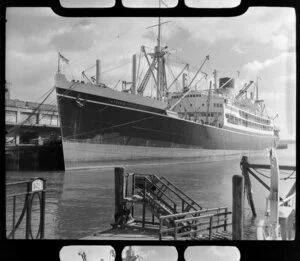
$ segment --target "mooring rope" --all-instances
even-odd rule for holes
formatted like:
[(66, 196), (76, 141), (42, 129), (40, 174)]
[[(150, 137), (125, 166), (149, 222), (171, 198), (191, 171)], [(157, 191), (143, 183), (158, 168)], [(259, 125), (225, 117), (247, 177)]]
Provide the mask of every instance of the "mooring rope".
[[(289, 176), (284, 178), (280, 178), (280, 180), (294, 179), (297, 177), (290, 177), (295, 173), (295, 169), (290, 175), (289, 173)], [(259, 174), (264, 177), (270, 179), (270, 177), (265, 175), (259, 171), (255, 168), (250, 168), (257, 173), (258, 174)]]
[(294, 179), (297, 177), (290, 177), (294, 174), (295, 170), (294, 170), (288, 177), (284, 178), (281, 179), (281, 180)]

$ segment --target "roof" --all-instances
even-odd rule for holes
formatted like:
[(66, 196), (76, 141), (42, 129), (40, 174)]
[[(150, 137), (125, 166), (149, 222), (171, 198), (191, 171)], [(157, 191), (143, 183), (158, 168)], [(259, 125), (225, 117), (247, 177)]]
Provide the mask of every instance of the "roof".
[[(41, 104), (39, 103), (26, 101), (22, 101), (17, 99), (6, 99), (5, 102), (5, 106), (8, 107), (25, 108), (32, 109), (36, 109)], [(40, 106), (40, 110), (50, 111), (54, 111), (57, 112), (58, 110), (57, 105), (48, 104), (44, 104)]]

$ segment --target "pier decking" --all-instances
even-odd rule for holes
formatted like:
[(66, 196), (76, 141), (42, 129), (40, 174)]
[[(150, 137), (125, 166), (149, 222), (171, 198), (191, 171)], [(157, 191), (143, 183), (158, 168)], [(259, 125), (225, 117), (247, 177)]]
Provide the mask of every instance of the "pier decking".
[[(97, 232), (89, 236), (82, 238), (84, 240), (144, 240), (148, 241), (155, 240), (155, 241), (159, 240), (159, 230), (154, 226), (152, 227), (142, 228), (141, 225), (133, 224), (135, 225), (130, 225), (125, 228), (113, 228), (102, 231)], [(232, 235), (231, 231), (221, 231), (212, 233), (211, 238), (210, 238), (209, 234), (202, 234), (201, 236), (188, 238), (178, 238), (178, 240), (189, 240), (187, 239), (194, 240), (232, 240)], [(162, 236), (161, 240), (174, 240), (174, 237), (170, 235), (165, 235), (167, 236)]]
[(211, 208), (206, 209), (201, 206), (181, 190), (175, 185), (165, 178), (153, 174), (125, 173), (123, 168), (115, 168), (115, 222), (111, 224), (112, 228), (102, 231), (97, 232), (83, 239), (120, 240), (211, 240), (217, 239), (227, 240), (231, 239), (231, 231), (227, 228), (231, 227), (230, 218), (231, 213), (227, 207)]

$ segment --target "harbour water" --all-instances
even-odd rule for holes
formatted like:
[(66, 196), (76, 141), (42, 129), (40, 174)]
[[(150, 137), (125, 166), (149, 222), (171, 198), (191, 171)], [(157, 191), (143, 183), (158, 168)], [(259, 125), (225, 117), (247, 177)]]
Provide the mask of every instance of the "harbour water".
[[(97, 169), (53, 172), (11, 171), (6, 172), (6, 183), (29, 179), (33, 177), (44, 177), (47, 181), (47, 188), (55, 191), (47, 194), (45, 234), (46, 239), (79, 239), (100, 230), (108, 229), (113, 221), (114, 209), (114, 166), (124, 166), (126, 172), (152, 173), (165, 177), (175, 184), (205, 208), (226, 206), (231, 210), (232, 202), (232, 175), (241, 174), (239, 163), (240, 157), (220, 160), (202, 161), (197, 160), (137, 162), (117, 164), (112, 163)], [(245, 202), (246, 210), (245, 222), (246, 230), (245, 239), (255, 238), (255, 224), (264, 216), (265, 206), (265, 199), (268, 195), (267, 190), (251, 177), (255, 206), (259, 216), (253, 220), (249, 205)], [(288, 150), (277, 150), (280, 165), (296, 165), (296, 149), (295, 144), (289, 144)], [(262, 157), (252, 157), (248, 160), (252, 163), (259, 163), (270, 164), (267, 149)], [(9, 231), (11, 224), (12, 209), (11, 202), (7, 201), (6, 205), (7, 229)], [(281, 181), (281, 188), (282, 194), (287, 193), (294, 180)], [(287, 177), (290, 173), (283, 171), (281, 177)], [(269, 185), (269, 179), (261, 177)], [(263, 172), (268, 176), (268, 172)]]

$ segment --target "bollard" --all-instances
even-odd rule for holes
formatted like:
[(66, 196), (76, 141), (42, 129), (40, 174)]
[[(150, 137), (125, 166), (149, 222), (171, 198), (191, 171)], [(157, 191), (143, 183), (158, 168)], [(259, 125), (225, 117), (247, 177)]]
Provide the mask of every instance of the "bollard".
[(233, 184), (233, 191), (232, 195), (233, 199), (232, 212), (232, 239), (235, 240), (242, 240), (243, 238), (243, 233), (244, 213), (244, 180), (243, 176), (239, 175), (234, 175), (232, 180)]
[(116, 167), (115, 170), (115, 209), (115, 224), (117, 221), (117, 216), (116, 214), (121, 212), (123, 210), (123, 206), (122, 202), (123, 198), (123, 185), (124, 179), (123, 181), (124, 173), (124, 168), (120, 167)]

